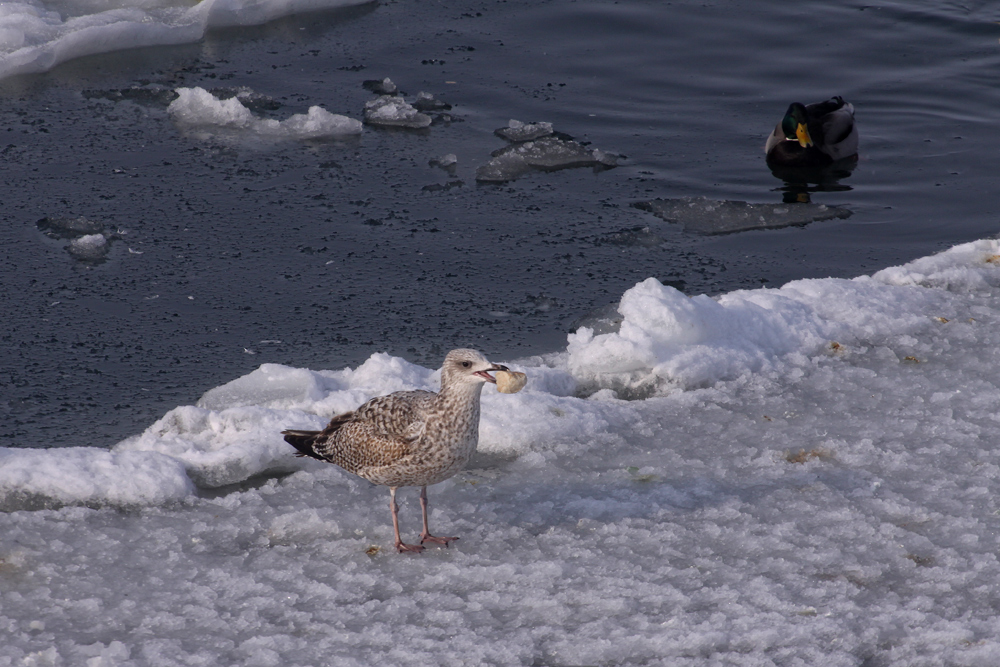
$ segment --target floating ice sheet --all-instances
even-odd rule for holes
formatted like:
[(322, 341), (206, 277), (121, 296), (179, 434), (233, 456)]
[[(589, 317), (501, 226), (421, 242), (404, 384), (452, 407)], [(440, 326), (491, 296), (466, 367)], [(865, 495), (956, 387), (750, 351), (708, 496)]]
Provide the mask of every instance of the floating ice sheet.
[(430, 93), (422, 91), (417, 94), (413, 105), (416, 110), (423, 112), (429, 112), (450, 110), (452, 106), (445, 102), (436, 98)]
[(769, 204), (685, 197), (672, 199), (660, 199), (634, 204), (638, 208), (648, 211), (669, 222), (682, 224), (687, 231), (705, 234), (721, 234), (760, 229), (768, 229), (807, 224), (811, 222), (849, 217), (853, 212), (845, 208), (811, 203)]
[(490, 161), (476, 169), (476, 181), (498, 183), (509, 181), (536, 170), (551, 171), (569, 168), (590, 166), (596, 169), (609, 169), (618, 165), (619, 156), (589, 148), (575, 141), (567, 135), (555, 132), (551, 123), (546, 122), (526, 123), (511, 119), (506, 127), (495, 130), (496, 135), (508, 141), (510, 145), (492, 152)]
[(62, 62), (83, 56), (132, 48), (198, 42), (209, 28), (255, 25), (296, 13), (365, 3), (370, 0), (202, 0), (193, 5), (182, 0), (147, 2), (140, 0), (69, 0), (61, 3), (58, 11), (38, 0), (18, 0), (0, 4), (0, 79), (17, 74), (44, 72)]
[(476, 180), (480, 182), (499, 183), (513, 180), (532, 171), (550, 171), (578, 167), (612, 168), (618, 164), (617, 157), (599, 150), (586, 147), (575, 141), (552, 136), (545, 136), (536, 140), (516, 143), (493, 152), (490, 160), (476, 170)]

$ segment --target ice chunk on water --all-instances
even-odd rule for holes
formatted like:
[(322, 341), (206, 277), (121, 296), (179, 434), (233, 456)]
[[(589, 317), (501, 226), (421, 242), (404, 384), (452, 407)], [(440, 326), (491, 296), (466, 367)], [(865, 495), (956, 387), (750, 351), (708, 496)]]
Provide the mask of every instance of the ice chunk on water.
[(365, 104), (364, 117), (366, 123), (374, 125), (415, 128), (424, 128), (429, 126), (432, 121), (431, 117), (418, 111), (411, 105), (401, 98), (389, 95), (383, 95)]
[(102, 234), (89, 234), (78, 238), (71, 241), (67, 247), (68, 252), (74, 257), (80, 260), (91, 262), (98, 262), (105, 259), (109, 249), (109, 245), (106, 237)]
[(75, 259), (89, 263), (99, 263), (105, 260), (110, 249), (110, 241), (121, 237), (116, 233), (105, 233), (103, 224), (83, 217), (71, 218), (52, 218), (46, 217), (36, 222), (37, 228), (49, 238), (62, 241), (69, 240), (66, 249)]
[(261, 118), (253, 114), (242, 102), (238, 96), (220, 99), (204, 88), (177, 88), (178, 98), (166, 109), (180, 126), (191, 128), (218, 128), (235, 138), (293, 139), (302, 140), (354, 135), (362, 132), (362, 122), (345, 116), (333, 114), (317, 106), (310, 107), (307, 114), (296, 114), (283, 121)]
[(429, 164), (432, 166), (436, 166), (447, 170), (452, 168), (457, 164), (458, 160), (457, 155), (451, 153), (438, 157), (429, 159)]
[(397, 93), (398, 89), (396, 85), (388, 76), (381, 80), (365, 80), (362, 84), (364, 88), (373, 92), (379, 95), (393, 95)]
[(535, 140), (553, 133), (553, 125), (547, 122), (529, 123), (525, 123), (511, 118), (507, 127), (497, 129), (494, 133), (498, 136), (510, 142), (519, 142)]
[(515, 143), (493, 152), (491, 160), (477, 169), (476, 180), (482, 182), (504, 182), (513, 180), (533, 170), (552, 171), (569, 168), (591, 166), (597, 168), (611, 168), (617, 165), (617, 159), (606, 153), (588, 148), (575, 141), (563, 139), (555, 136), (546, 136), (537, 140)]
[(705, 234), (720, 234), (759, 229), (768, 229), (807, 224), (811, 222), (849, 217), (853, 212), (842, 207), (808, 203), (767, 204), (725, 200), (713, 200), (701, 197), (685, 197), (673, 199), (659, 199), (634, 204), (638, 208), (648, 211), (669, 222), (682, 224), (687, 231)]
[(451, 110), (451, 105), (435, 98), (432, 94), (422, 91), (418, 93), (413, 105), (417, 110), (423, 112)]

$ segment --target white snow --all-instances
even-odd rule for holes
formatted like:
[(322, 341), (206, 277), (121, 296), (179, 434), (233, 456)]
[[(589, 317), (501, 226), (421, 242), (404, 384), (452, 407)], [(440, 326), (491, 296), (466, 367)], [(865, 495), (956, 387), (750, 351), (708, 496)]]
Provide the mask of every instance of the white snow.
[(198, 130), (232, 132), (237, 139), (290, 139), (301, 140), (356, 135), (362, 132), (362, 122), (345, 116), (333, 114), (318, 106), (310, 107), (307, 114), (295, 114), (282, 121), (257, 117), (243, 105), (238, 96), (222, 100), (200, 87), (177, 89), (178, 96), (167, 109), (174, 121), (182, 127)]
[(180, 461), (171, 457), (142, 452), (114, 452), (88, 447), (74, 447), (55, 450), (0, 448), (0, 510), (11, 511), (27, 506), (57, 506), (63, 504), (88, 504), (123, 506), (161, 504), (167, 501), (192, 495), (194, 488)]
[[(648, 279), (623, 294), (619, 332), (574, 332), (564, 352), (509, 364), (529, 374), (529, 385), (517, 395), (484, 391), (480, 452), (466, 471), (430, 489), (431, 521), (439, 533), (462, 536), (452, 547), (410, 556), (393, 553), (387, 492), (327, 464), (294, 457), (279, 435), (282, 428), (315, 428), (371, 396), (400, 389), (436, 388), (438, 372), (380, 353), (353, 370), (315, 371), (271, 364), (206, 393), (197, 406), (181, 406), (109, 452), (97, 448), (0, 451), (0, 665), (527, 665), (806, 665), (855, 666), (994, 665), (1000, 652), (1000, 447), (1000, 241), (983, 240), (854, 280), (801, 280), (781, 287), (690, 298)], [(420, 531), (415, 490), (400, 491), (403, 536)]]
[(21, 74), (47, 71), (58, 64), (82, 56), (140, 47), (198, 42), (209, 28), (255, 25), (293, 14), (335, 7), (363, 4), (371, 0), (203, 0), (193, 3), (182, 0), (64, 0), (58, 4), (31, 0), (16, 0), (0, 3), (0, 78)]

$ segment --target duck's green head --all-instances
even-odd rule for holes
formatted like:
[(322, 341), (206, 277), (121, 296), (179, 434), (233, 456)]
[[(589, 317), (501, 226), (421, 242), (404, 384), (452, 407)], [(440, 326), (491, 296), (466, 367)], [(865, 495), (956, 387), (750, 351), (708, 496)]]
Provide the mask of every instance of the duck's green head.
[(782, 122), (782, 129), (787, 139), (792, 140), (797, 140), (803, 148), (814, 145), (808, 130), (806, 108), (800, 103), (791, 103)]

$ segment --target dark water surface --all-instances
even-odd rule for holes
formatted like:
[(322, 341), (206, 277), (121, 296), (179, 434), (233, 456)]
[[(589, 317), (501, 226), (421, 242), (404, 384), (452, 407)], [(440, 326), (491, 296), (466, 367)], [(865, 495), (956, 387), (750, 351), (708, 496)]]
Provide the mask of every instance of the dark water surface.
[[(143, 429), (164, 412), (269, 361), (313, 368), (341, 368), (382, 350), (434, 367), (450, 347), (473, 346), (500, 360), (561, 349), (572, 324), (650, 275), (695, 294), (780, 285), (795, 278), (860, 275), (999, 231), (996, 182), (1000, 164), (999, 15), (993, 3), (896, 2), (880, 4), (809, 2), (563, 2), (393, 2), (292, 18), (257, 28), (216, 32), (199, 45), (133, 51), (67, 63), (48, 74), (0, 82), (0, 274), (4, 290), (0, 304), (0, 446), (109, 445)], [(754, 202), (782, 202), (782, 185), (765, 166), (762, 145), (790, 101), (815, 102), (837, 93), (854, 103), (861, 132), (861, 159), (844, 190), (812, 193), (812, 201), (849, 208), (852, 216), (793, 228), (715, 236), (698, 236), (631, 206), (641, 200), (694, 196)], [(455, 121), (417, 132), (372, 129), (352, 141), (248, 145), (180, 133), (158, 101), (110, 101), (106, 92), (146, 85), (251, 88), (282, 103), (269, 114), (280, 119), (316, 104), (357, 119), (370, 94), (361, 81), (389, 76), (411, 97), (423, 89), (454, 105)], [(504, 143), (492, 133), (511, 119), (552, 122), (556, 129), (628, 159), (613, 171), (582, 169), (533, 174), (503, 185), (476, 185), (474, 170)], [(81, 216), (119, 234), (104, 264), (83, 264), (35, 226), (40, 219)], [(451, 152), (459, 159), (454, 175), (428, 165), (428, 159)]]

